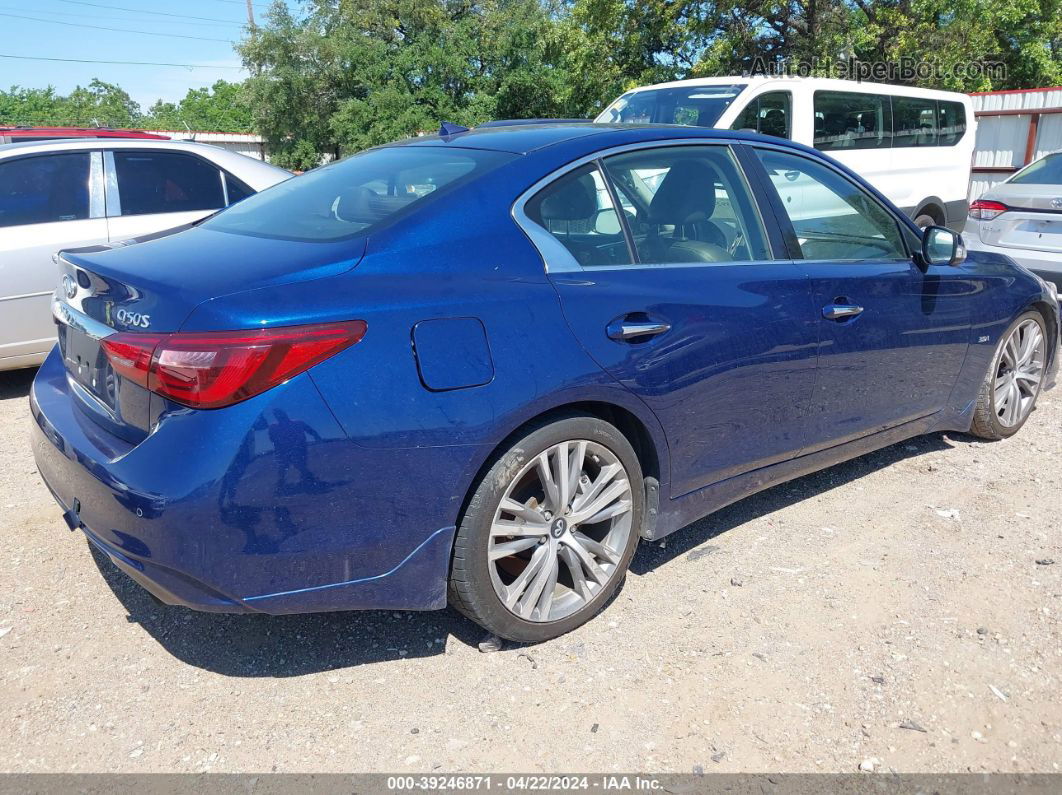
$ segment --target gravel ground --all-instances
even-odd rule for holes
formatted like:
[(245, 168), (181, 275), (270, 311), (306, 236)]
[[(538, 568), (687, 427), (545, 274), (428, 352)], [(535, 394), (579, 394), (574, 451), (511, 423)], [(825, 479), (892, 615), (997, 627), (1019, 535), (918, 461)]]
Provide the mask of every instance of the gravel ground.
[(1059, 526), (1062, 450), (1062, 390), (1047, 394), (1021, 434), (1005, 443), (982, 444), (960, 435), (934, 435), (896, 446), (752, 497), (653, 545), (643, 544), (620, 596), (592, 623), (554, 642), (484, 654), (476, 648), (484, 633), (454, 613), (350, 613), (285, 617), (211, 615), (158, 605), (66, 528), (35, 470), (27, 442), (29, 373), (0, 373), (0, 521), (4, 562), (0, 570), (0, 753), (4, 771), (387, 771), (847, 771), (856, 770), (1054, 772), (1062, 765), (1062, 543)]

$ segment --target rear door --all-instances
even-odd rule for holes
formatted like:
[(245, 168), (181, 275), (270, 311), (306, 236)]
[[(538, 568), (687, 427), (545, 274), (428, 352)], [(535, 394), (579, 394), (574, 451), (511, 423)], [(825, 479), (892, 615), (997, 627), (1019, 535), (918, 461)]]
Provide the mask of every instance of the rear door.
[(55, 343), (55, 330), (50, 311), (51, 297), (58, 283), (58, 271), (52, 257), (59, 249), (107, 242), (107, 227), (103, 206), (101, 153), (84, 151), (44, 154), (0, 160), (0, 369), (4, 369), (6, 360), (13, 365), (47, 352)]
[(117, 149), (106, 153), (107, 183), (107, 210), (110, 240), (116, 241), (173, 228), (198, 220), (227, 205), (227, 186), (224, 173), (218, 166), (187, 152), (132, 149)]
[(791, 262), (772, 260), (770, 243), (754, 199), (734, 152), (726, 144), (657, 146), (620, 153), (575, 169), (546, 187), (524, 205), (531, 235), (542, 251), (569, 324), (581, 344), (602, 368), (644, 401), (662, 422), (670, 448), (673, 497), (796, 454), (804, 444), (803, 427), (814, 380), (816, 326), (811, 308), (809, 279)]
[[(943, 266), (922, 267), (914, 263), (896, 215), (854, 181), (820, 160), (791, 152), (758, 147), (755, 151), (776, 191), (777, 213), (788, 234), (797, 264), (810, 276), (818, 326), (819, 366), (808, 431), (808, 452), (931, 415), (946, 405), (966, 353), (970, 332), (970, 285), (960, 269)], [(794, 182), (802, 186), (801, 201), (795, 201), (788, 192)]]

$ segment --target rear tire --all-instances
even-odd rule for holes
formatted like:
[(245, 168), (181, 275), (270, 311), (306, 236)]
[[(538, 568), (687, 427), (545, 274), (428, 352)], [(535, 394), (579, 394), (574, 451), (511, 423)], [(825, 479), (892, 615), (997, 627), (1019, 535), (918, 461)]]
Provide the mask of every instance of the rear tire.
[(915, 225), (922, 229), (924, 229), (930, 226), (938, 225), (936, 220), (930, 215), (924, 213), (918, 215), (914, 220)]
[(975, 436), (989, 440), (998, 440), (1010, 437), (1019, 431), (1034, 409), (1046, 371), (1046, 335), (1044, 319), (1039, 312), (1030, 310), (1017, 318), (1001, 337), (978, 396), (971, 432)]
[(534, 427), (494, 461), (479, 482), (457, 529), (449, 588), (450, 603), (463, 614), (499, 637), (520, 642), (539, 642), (555, 638), (585, 623), (602, 609), (622, 583), (640, 537), (644, 515), (644, 483), (639, 461), (628, 440), (612, 425), (593, 417), (569, 416)]

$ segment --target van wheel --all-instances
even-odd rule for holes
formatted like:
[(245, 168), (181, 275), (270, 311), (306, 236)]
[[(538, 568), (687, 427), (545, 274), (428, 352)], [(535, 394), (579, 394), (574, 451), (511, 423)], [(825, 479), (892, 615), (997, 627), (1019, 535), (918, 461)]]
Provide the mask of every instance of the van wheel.
[(997, 440), (1014, 435), (1023, 425), (1033, 410), (1041, 389), (1046, 359), (1046, 336), (1043, 318), (1038, 311), (1028, 311), (1018, 318), (1001, 337), (978, 398), (971, 433), (984, 439)]
[(579, 416), (560, 419), (533, 429), (497, 459), (480, 481), (459, 526), (456, 537), (449, 589), (450, 602), (455, 608), (496, 635), (519, 642), (537, 642), (555, 638), (583, 624), (600, 611), (621, 584), (639, 540), (644, 514), (644, 485), (639, 462), (629, 442), (615, 427), (596, 418)]
[(914, 220), (914, 222), (919, 228), (924, 229), (930, 226), (937, 225), (937, 221), (930, 215), (923, 213), (917, 216)]

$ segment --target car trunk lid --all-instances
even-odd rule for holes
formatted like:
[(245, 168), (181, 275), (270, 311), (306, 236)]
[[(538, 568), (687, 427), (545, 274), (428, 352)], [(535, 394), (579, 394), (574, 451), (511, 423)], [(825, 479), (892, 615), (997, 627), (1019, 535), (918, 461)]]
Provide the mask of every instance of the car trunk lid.
[[(197, 305), (220, 296), (339, 274), (356, 266), (364, 250), (364, 240), (351, 240), (338, 244), (309, 244), (265, 239), (193, 228), (176, 234), (133, 245), (129, 243), (61, 252), (58, 259), (60, 283), (52, 309), (57, 324), (59, 345), (73, 395), (88, 415), (112, 434), (134, 444), (149, 433), (168, 403), (115, 370), (101, 343), (119, 333), (154, 335), (176, 332)], [(263, 316), (262, 325), (277, 319)]]
[(1049, 185), (1020, 184), (1006, 184), (983, 198), (1005, 204), (1009, 209), (995, 218), (980, 222), (980, 237), (984, 243), (1021, 249), (1062, 253), (1062, 187)]

